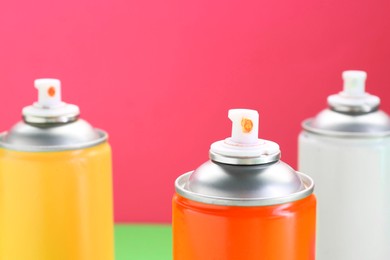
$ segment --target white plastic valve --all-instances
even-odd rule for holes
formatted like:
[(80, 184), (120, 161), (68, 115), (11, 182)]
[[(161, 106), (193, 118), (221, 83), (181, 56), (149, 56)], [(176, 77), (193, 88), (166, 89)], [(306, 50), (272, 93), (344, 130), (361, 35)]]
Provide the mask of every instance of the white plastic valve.
[(220, 155), (230, 157), (241, 158), (262, 157), (281, 153), (279, 147), (276, 143), (258, 138), (259, 120), (259, 115), (257, 111), (248, 109), (230, 109), (228, 115), (229, 119), (232, 121), (232, 133), (231, 137), (213, 143), (210, 148), (210, 152)]
[(357, 97), (364, 96), (365, 94), (365, 82), (367, 77), (367, 73), (363, 71), (353, 70), (348, 70), (350, 71), (345, 71), (342, 73), (342, 77), (344, 81), (344, 88), (342, 94), (346, 96), (353, 97)]
[(353, 70), (349, 70), (342, 73), (342, 77), (344, 82), (343, 91), (337, 94), (332, 95), (328, 97), (328, 103), (334, 110), (339, 111), (348, 111), (352, 109), (355, 111), (369, 111), (373, 110), (379, 106), (380, 100), (377, 96), (371, 95), (365, 91), (365, 83), (367, 78), (367, 74), (365, 71)]
[(62, 104), (61, 99), (61, 84), (60, 80), (56, 79), (37, 79), (34, 81), (34, 85), (38, 92), (38, 100), (37, 105), (46, 108), (51, 108), (60, 106)]
[(232, 109), (228, 111), (228, 116), (232, 123), (232, 131), (231, 140), (234, 142), (244, 144), (254, 144), (258, 143), (258, 136), (259, 116), (258, 112), (254, 110), (244, 109)]
[(36, 123), (57, 122), (69, 122), (73, 120), (77, 119), (80, 112), (78, 106), (66, 103), (61, 100), (61, 82), (57, 79), (46, 78), (42, 79), (36, 79), (33, 84), (38, 91), (38, 101), (33, 103), (33, 105), (28, 106), (23, 109), (22, 113), (26, 122)]

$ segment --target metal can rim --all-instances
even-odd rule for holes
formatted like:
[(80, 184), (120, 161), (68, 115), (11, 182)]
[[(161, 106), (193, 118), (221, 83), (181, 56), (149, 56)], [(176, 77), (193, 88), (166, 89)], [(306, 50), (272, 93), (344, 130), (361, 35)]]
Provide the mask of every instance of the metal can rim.
[(376, 132), (346, 132), (327, 130), (317, 128), (310, 126), (310, 124), (313, 120), (313, 118), (309, 118), (309, 119), (304, 120), (301, 125), (303, 129), (309, 132), (320, 135), (326, 136), (330, 136), (348, 138), (372, 138), (385, 137), (390, 135), (390, 131)]
[(333, 105), (329, 104), (330, 109), (334, 111), (342, 113), (355, 114), (366, 114), (379, 110), (379, 105), (372, 106), (368, 105), (353, 106), (341, 105)]
[(248, 157), (239, 157), (227, 156), (221, 155), (212, 151), (209, 151), (209, 156), (212, 161), (214, 161), (227, 164), (238, 165), (253, 165), (264, 164), (274, 162), (279, 160), (281, 156), (280, 152), (266, 156)]
[(305, 189), (299, 191), (286, 196), (281, 197), (269, 198), (230, 198), (204, 195), (190, 191), (185, 189), (185, 184), (186, 182), (194, 171), (190, 171), (178, 177), (175, 182), (175, 189), (178, 194), (188, 199), (199, 202), (207, 204), (226, 206), (239, 206), (243, 207), (262, 206), (268, 206), (273, 205), (282, 204), (295, 201), (306, 198), (313, 193), (314, 189), (314, 181), (309, 176), (299, 172), (296, 172), (303, 182)]
[(106, 141), (108, 138), (108, 133), (100, 129), (95, 128), (96, 133), (97, 132), (98, 136), (96, 139), (89, 141), (73, 144), (62, 145), (44, 146), (21, 145), (10, 144), (5, 142), (3, 142), (3, 138), (7, 133), (8, 132), (4, 132), (0, 134), (0, 147), (3, 148), (16, 151), (29, 152), (50, 152), (57, 151), (76, 150), (95, 146)]
[(34, 116), (28, 115), (23, 115), (23, 120), (27, 123), (41, 125), (39, 124), (55, 123), (59, 123), (63, 124), (64, 123), (68, 123), (76, 121), (78, 119), (79, 119), (80, 114), (78, 113), (74, 113), (70, 114), (61, 116), (45, 117)]

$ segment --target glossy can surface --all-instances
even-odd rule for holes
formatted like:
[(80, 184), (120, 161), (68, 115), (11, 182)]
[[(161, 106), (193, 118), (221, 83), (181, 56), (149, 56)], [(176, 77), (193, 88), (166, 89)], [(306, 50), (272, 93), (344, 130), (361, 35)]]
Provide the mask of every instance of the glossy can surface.
[(316, 182), (316, 193), (318, 201), (317, 244), (317, 260), (385, 260), (390, 259), (390, 154), (390, 137), (366, 138), (352, 138), (324, 136), (304, 131), (299, 136), (299, 169), (310, 175)]
[(328, 97), (328, 108), (322, 110), (315, 117), (305, 120), (302, 125), (303, 129), (299, 136), (298, 167), (315, 180), (318, 203), (317, 236), (317, 260), (386, 260), (390, 258), (390, 118), (388, 114), (380, 110), (380, 98), (365, 92), (365, 82), (367, 75), (364, 71), (344, 71), (342, 75), (344, 82), (343, 91)]
[(296, 171), (280, 160), (280, 150), (278, 144), (271, 141), (258, 138), (258, 114), (256, 110), (233, 109), (228, 112), (228, 116), (232, 121), (232, 134), (230, 138), (215, 142), (211, 145), (209, 154), (210, 159), (194, 170), (178, 177), (175, 183), (176, 194), (173, 199), (173, 255), (175, 260), (196, 260), (200, 259), (247, 260), (263, 259), (272, 260), (315, 260), (315, 240), (316, 200), (313, 194), (314, 184), (313, 180), (304, 174)]
[(107, 142), (84, 149), (52, 152), (28, 152), (0, 149), (0, 260), (26, 260), (50, 260), (54, 259), (91, 260), (108, 260), (114, 258), (113, 245), (112, 181), (111, 170), (111, 149)]
[(38, 101), (22, 109), (23, 120), (14, 125), (10, 130), (0, 134), (0, 260), (51, 260), (55, 259), (74, 260), (110, 260), (114, 259), (113, 244), (112, 174), (111, 149), (107, 141), (107, 134), (103, 131), (95, 128), (86, 121), (79, 118), (79, 106), (66, 103), (61, 100), (61, 82), (57, 79), (36, 79), (33, 84), (38, 91)]
[(206, 204), (186, 199), (176, 193), (173, 199), (173, 221), (174, 247), (173, 256), (175, 260), (221, 259), (226, 260), (256, 260), (260, 259), (275, 260), (315, 260), (315, 229), (316, 201), (314, 195), (293, 202), (277, 205), (245, 207), (216, 205)]

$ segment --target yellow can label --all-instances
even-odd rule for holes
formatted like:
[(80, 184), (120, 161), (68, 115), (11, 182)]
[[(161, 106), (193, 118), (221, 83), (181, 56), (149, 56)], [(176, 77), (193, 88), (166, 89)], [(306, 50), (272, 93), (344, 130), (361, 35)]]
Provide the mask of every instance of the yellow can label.
[(85, 149), (55, 152), (23, 152), (0, 149), (0, 260), (109, 260), (113, 258), (112, 168), (110, 147), (106, 142), (97, 146)]

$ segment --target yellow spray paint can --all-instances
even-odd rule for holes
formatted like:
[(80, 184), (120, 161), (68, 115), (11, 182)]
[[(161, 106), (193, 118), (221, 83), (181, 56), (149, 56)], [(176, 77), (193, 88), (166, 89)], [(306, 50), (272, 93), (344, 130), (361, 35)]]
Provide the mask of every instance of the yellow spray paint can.
[(38, 102), (23, 109), (23, 120), (15, 125), (11, 130), (0, 134), (0, 260), (110, 260), (114, 259), (113, 240), (112, 181), (111, 152), (106, 132), (94, 128), (87, 122), (79, 118), (79, 107), (61, 101), (60, 81), (55, 79), (40, 79), (35, 81), (35, 87), (39, 90)]

